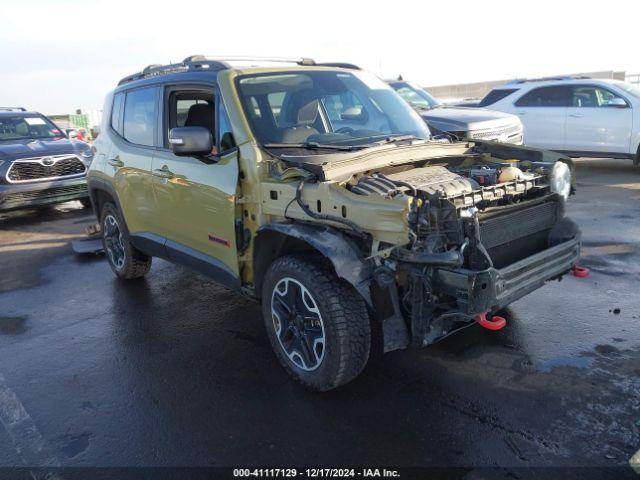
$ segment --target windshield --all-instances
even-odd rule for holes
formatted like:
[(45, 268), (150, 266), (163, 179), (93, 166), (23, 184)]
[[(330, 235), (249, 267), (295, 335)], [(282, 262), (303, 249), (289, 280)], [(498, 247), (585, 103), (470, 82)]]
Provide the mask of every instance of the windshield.
[(640, 88), (637, 86), (629, 83), (623, 82), (616, 82), (615, 85), (627, 93), (628, 93), (637, 98), (640, 98)]
[(59, 138), (64, 136), (56, 126), (43, 116), (37, 115), (2, 115), (0, 118), (0, 142), (7, 141), (29, 139), (38, 139)]
[(262, 144), (295, 145), (314, 143), (324, 145), (363, 146), (388, 137), (409, 136), (425, 139), (430, 139), (429, 130), (419, 116), (385, 83), (373, 75), (365, 72), (317, 71), (298, 72), (256, 75), (240, 77), (238, 87), (243, 106), (255, 136)]
[(423, 89), (411, 84), (407, 82), (396, 82), (391, 84), (398, 94), (415, 109), (430, 109), (441, 106), (440, 102)]

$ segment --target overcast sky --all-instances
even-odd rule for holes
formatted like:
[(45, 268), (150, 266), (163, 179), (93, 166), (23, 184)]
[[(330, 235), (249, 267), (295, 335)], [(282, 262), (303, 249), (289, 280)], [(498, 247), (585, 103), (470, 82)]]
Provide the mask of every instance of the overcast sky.
[(425, 1), (352, 1), (344, 0), (250, 1), (246, 0), (155, 2), (108, 0), (0, 1), (0, 105), (24, 106), (49, 114), (101, 108), (104, 94), (122, 77), (152, 63), (169, 63), (193, 54), (297, 56), (355, 63), (387, 78), (400, 74), (423, 85), (433, 85), (611, 69), (640, 74), (637, 26), (640, 4), (637, 0), (599, 2), (554, 0), (429, 2)]

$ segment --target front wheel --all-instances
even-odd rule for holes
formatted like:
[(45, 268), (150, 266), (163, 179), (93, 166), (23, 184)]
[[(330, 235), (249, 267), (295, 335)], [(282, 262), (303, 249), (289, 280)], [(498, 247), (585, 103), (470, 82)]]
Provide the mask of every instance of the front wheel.
[(101, 216), (101, 226), (103, 237), (103, 247), (110, 266), (114, 272), (119, 278), (128, 279), (132, 279), (141, 277), (147, 274), (150, 269), (153, 258), (136, 249), (131, 242), (123, 220), (117, 208), (111, 203), (105, 203), (102, 209)]
[(262, 297), (263, 314), (268, 335), (279, 361), (293, 378), (312, 390), (325, 391), (338, 387), (354, 379), (364, 368), (369, 357), (371, 338), (369, 317), (365, 303), (360, 295), (346, 282), (338, 278), (333, 270), (319, 259), (305, 259), (295, 256), (286, 256), (275, 260), (267, 272), (263, 286)]

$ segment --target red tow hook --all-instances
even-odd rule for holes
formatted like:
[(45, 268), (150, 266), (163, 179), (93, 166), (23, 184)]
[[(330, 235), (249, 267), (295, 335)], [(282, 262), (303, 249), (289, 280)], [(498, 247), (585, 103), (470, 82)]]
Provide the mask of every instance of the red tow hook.
[(571, 270), (571, 274), (576, 277), (581, 278), (585, 278), (589, 276), (590, 272), (588, 268), (577, 266), (579, 265), (574, 265)]
[(506, 319), (502, 317), (498, 316), (493, 316), (490, 320), (486, 318), (487, 312), (483, 312), (475, 316), (476, 322), (480, 324), (484, 328), (494, 331), (500, 330), (506, 326)]

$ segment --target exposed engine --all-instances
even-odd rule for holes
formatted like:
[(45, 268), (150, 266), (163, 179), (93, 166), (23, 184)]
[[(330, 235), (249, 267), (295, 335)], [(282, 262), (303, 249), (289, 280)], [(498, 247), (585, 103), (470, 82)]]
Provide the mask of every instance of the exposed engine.
[[(477, 306), (466, 300), (459, 287), (437, 297), (432, 293), (436, 290), (447, 292), (444, 284), (438, 285), (447, 269), (464, 269), (477, 272), (487, 272), (492, 268), (500, 269), (550, 247), (555, 242), (562, 242), (576, 233), (571, 226), (554, 241), (554, 236), (563, 216), (563, 202), (560, 196), (551, 191), (549, 177), (553, 163), (529, 162), (523, 165), (507, 161), (502, 163), (449, 167), (439, 165), (416, 168), (390, 168), (383, 172), (368, 173), (347, 186), (354, 193), (361, 195), (379, 195), (389, 198), (406, 194), (413, 198), (409, 221), (413, 236), (409, 245), (393, 249), (388, 265), (396, 272), (400, 289), (400, 306), (411, 320), (413, 341), (430, 343), (452, 329), (456, 322), (467, 320), (466, 313), (476, 311)], [(481, 284), (470, 288), (483, 288)]]
[[(545, 247), (542, 239), (562, 214), (558, 195), (551, 195), (548, 178), (549, 163), (529, 163), (521, 169), (512, 162), (451, 168), (438, 165), (368, 174), (349, 187), (352, 192), (361, 195), (379, 195), (390, 198), (399, 195), (411, 195), (414, 199), (409, 220), (414, 236), (411, 250), (398, 250), (397, 255), (414, 258), (419, 254), (437, 255), (445, 263), (463, 264), (468, 268), (478, 269), (505, 265)], [(506, 245), (510, 246), (509, 255), (500, 250)], [(546, 230), (537, 239), (531, 236)]]
[(360, 177), (356, 184), (349, 187), (352, 192), (362, 195), (378, 194), (387, 197), (391, 197), (404, 191), (403, 188), (412, 191), (415, 195), (418, 191), (424, 193), (428, 197), (437, 196), (453, 197), (492, 186), (517, 181), (533, 181), (547, 175), (550, 164), (543, 162), (529, 162), (525, 168), (520, 168), (511, 162), (493, 166), (477, 165), (466, 168), (447, 168), (443, 166), (430, 166), (419, 168), (412, 168), (402, 171), (390, 173), (378, 172)]
[(399, 193), (399, 188), (405, 187), (414, 192), (414, 196), (417, 191), (423, 192), (428, 196), (432, 196), (438, 193), (448, 196), (452, 196), (464, 193), (468, 193), (479, 187), (475, 181), (452, 172), (441, 166), (430, 166), (432, 167), (416, 168), (387, 175), (379, 173), (363, 177), (350, 189), (355, 193), (365, 195), (376, 193), (389, 197)]

